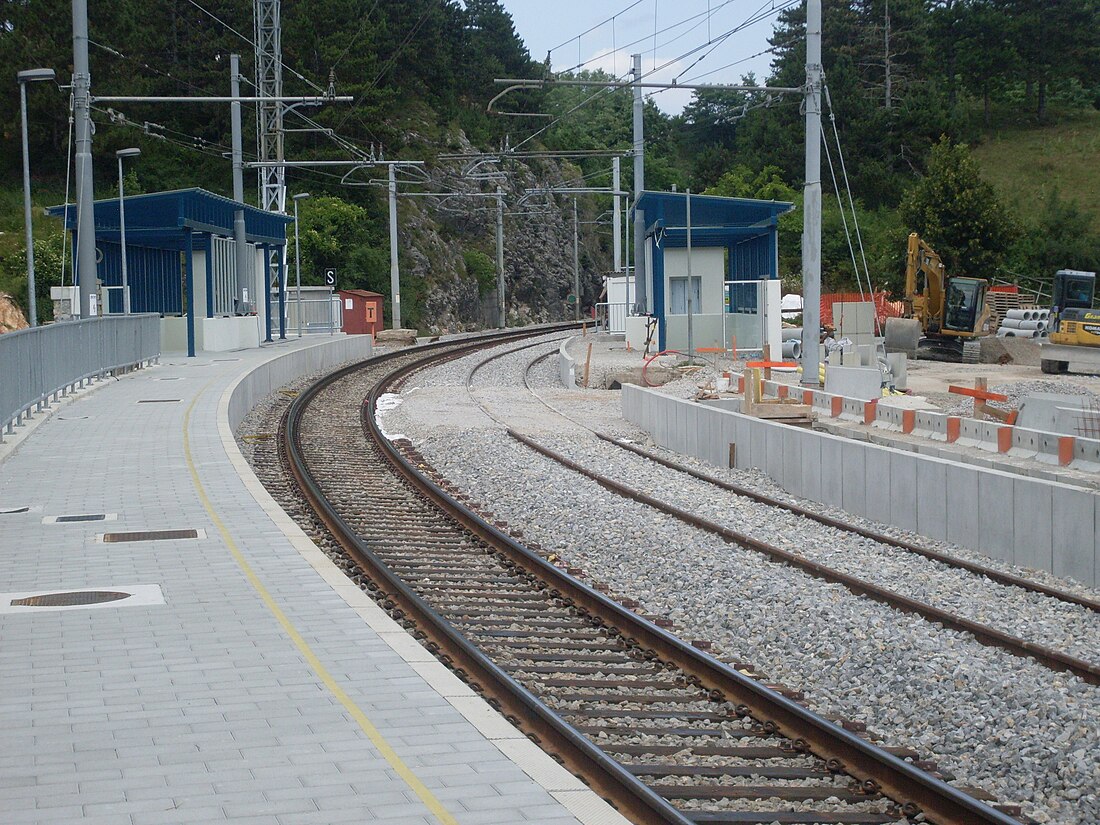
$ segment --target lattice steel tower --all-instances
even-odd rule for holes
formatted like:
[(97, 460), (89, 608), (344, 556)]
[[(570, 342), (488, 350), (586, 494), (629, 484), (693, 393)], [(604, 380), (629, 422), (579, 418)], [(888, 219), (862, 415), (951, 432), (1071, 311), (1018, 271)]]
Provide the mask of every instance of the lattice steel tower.
[[(260, 164), (284, 161), (283, 104), (279, 99), (283, 94), (281, 46), (280, 0), (255, 0), (255, 51), (257, 96), (265, 99), (257, 103), (257, 145)], [(282, 165), (261, 165), (259, 169), (259, 198), (262, 209), (284, 213), (286, 204), (285, 169)]]

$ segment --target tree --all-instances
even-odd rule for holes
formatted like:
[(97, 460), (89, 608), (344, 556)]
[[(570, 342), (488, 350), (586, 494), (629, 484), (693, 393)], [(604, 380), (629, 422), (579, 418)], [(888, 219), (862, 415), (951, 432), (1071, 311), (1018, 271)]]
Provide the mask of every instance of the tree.
[(951, 275), (988, 277), (1002, 265), (1016, 235), (1014, 221), (990, 184), (982, 179), (977, 166), (965, 144), (954, 144), (945, 135), (931, 150), (925, 175), (904, 196), (900, 208), (902, 216), (911, 229), (919, 234), (937, 250)]

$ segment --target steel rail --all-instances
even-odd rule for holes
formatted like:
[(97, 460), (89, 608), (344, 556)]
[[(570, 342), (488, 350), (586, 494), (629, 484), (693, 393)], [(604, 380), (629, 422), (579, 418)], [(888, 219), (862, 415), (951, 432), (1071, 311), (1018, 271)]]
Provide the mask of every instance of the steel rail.
[[(551, 594), (565, 598), (603, 624), (613, 627), (629, 642), (650, 650), (696, 679), (716, 700), (735, 703), (740, 713), (754, 717), (768, 729), (792, 739), (799, 748), (826, 760), (831, 767), (857, 778), (866, 790), (880, 792), (899, 803), (907, 816), (921, 812), (940, 825), (1019, 825), (1017, 820), (977, 800), (898, 757), (866, 741), (708, 655), (620, 605), (534, 553), (462, 504), (424, 475), (399, 447), (384, 437), (375, 415), (377, 399), (388, 389), (432, 361), (431, 355), (395, 370), (373, 388), (361, 412), (364, 427), (393, 468), (412, 486), (472, 533), (501, 552), (508, 560), (552, 586)], [(303, 461), (296, 431), (302, 412), (319, 390), (361, 367), (352, 366), (326, 377), (298, 397), (287, 414), (285, 441), (292, 470), (304, 494), (344, 546), (389, 588), (388, 598), (408, 615), (410, 610), (423, 622), (421, 628), (454, 649), (453, 662), (462, 664), (477, 688), (481, 678), (510, 693), (499, 700), (507, 709), (522, 711), (527, 729), (547, 737), (551, 747), (571, 745), (591, 767), (604, 771), (584, 775), (597, 791), (613, 797), (626, 814), (644, 822), (691, 821), (650, 790), (625, 801), (614, 794), (614, 788), (636, 790), (623, 775), (633, 779), (624, 768), (593, 745), (484, 656), (382, 564), (327, 502)], [(373, 359), (374, 364), (407, 354), (398, 352)], [(500, 335), (493, 343), (509, 339)]]
[(1023, 589), (1100, 612), (1100, 602), (1071, 592), (1037, 582), (983, 565), (943, 553), (817, 512), (715, 477), (665, 458), (605, 433), (593, 431), (597, 438), (659, 464), (743, 497), (787, 511), (814, 521), (919, 555), (934, 561), (980, 575), (998, 583)]
[(508, 427), (508, 435), (534, 451), (590, 479), (621, 496), (644, 504), (692, 526), (768, 556), (826, 581), (842, 585), (855, 594), (866, 596), (896, 609), (916, 614), (950, 628), (970, 633), (982, 644), (998, 647), (1022, 658), (1032, 657), (1047, 668), (1069, 672), (1090, 684), (1100, 684), (1100, 666), (951, 613), (819, 563), (711, 521), (595, 472)]
[[(329, 503), (307, 465), (301, 450), (299, 425), (305, 408), (322, 389), (363, 367), (358, 363), (326, 376), (297, 397), (286, 415), (284, 441), (291, 471), (304, 497), (345, 551), (379, 584), (386, 600), (412, 620), (474, 689), (489, 694), (507, 715), (521, 719), (524, 728), (540, 745), (559, 756), (574, 770), (581, 774), (596, 792), (609, 798), (617, 808), (639, 823), (691, 825), (691, 820), (588, 740), (539, 699), (490, 660), (388, 568)], [(393, 371), (373, 388), (361, 410), (363, 429), (379, 447), (397, 473), (470, 532), (495, 546), (508, 539), (422, 475), (381, 432), (375, 413), (377, 400), (388, 388), (424, 366), (424, 362), (443, 360), (429, 356)], [(488, 336), (480, 345), (489, 346), (531, 333), (511, 333)], [(368, 363), (375, 364), (407, 355), (407, 351), (384, 354)], [(473, 345), (441, 357), (466, 355), (478, 347)]]
[(540, 355), (529, 363), (524, 378), (525, 384), (532, 395), (550, 410), (594, 434), (599, 439), (659, 464), (743, 497), (788, 511), (823, 524), (919, 555), (934, 561), (980, 575), (998, 583), (1026, 590), (1100, 612), (1100, 601), (954, 556), (836, 518), (822, 514), (796, 504), (783, 501), (743, 486), (724, 480), (666, 458), (610, 435), (600, 432), (556, 408), (534, 390), (528, 379), (530, 370), (534, 365), (553, 355), (552, 351)]

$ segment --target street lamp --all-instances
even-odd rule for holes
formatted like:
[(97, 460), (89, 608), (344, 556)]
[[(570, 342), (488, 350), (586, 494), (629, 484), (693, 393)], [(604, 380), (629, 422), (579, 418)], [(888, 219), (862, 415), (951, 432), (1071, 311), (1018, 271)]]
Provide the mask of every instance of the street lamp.
[(26, 92), (27, 82), (52, 81), (56, 78), (54, 70), (46, 68), (21, 71), (16, 74), (20, 89), (22, 129), (24, 207), (26, 246), (27, 282), (28, 290), (28, 319), (31, 327), (37, 326), (36, 291), (34, 264), (29, 163)]
[(123, 297), (123, 313), (129, 315), (131, 310), (130, 292), (128, 282), (126, 237), (123, 180), (123, 158), (136, 157), (141, 153), (140, 148), (126, 148), (115, 151), (118, 164), (119, 194), (120, 243), (121, 251), (121, 266)]
[[(310, 197), (310, 193), (297, 193), (292, 198), (294, 205), (295, 243), (296, 273), (296, 303), (297, 325), (298, 337), (301, 338), (302, 334), (301, 280), (300, 275), (300, 254), (298, 220), (298, 205), (299, 201)], [(331, 305), (329, 310), (331, 316)]]

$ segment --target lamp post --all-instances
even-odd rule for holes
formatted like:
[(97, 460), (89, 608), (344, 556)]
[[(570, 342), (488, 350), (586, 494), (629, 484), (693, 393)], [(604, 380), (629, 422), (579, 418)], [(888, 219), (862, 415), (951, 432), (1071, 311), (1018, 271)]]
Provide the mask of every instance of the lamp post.
[(296, 303), (297, 325), (298, 338), (302, 338), (302, 317), (301, 294), (300, 261), (300, 253), (298, 219), (298, 205), (299, 201), (310, 197), (310, 193), (298, 193), (292, 197), (294, 208), (295, 242), (296, 286)]
[(20, 91), (22, 134), (24, 206), (28, 299), (28, 320), (31, 327), (37, 327), (36, 292), (33, 244), (30, 185), (26, 90), (26, 83), (40, 81), (51, 81), (55, 79), (55, 73), (53, 69), (43, 68), (22, 71), (17, 74)]
[(126, 236), (124, 201), (123, 174), (123, 159), (140, 155), (140, 148), (126, 148), (115, 151), (118, 164), (119, 194), (120, 243), (121, 251), (121, 267), (123, 298), (123, 312), (127, 315), (131, 313), (131, 305), (128, 281)]

